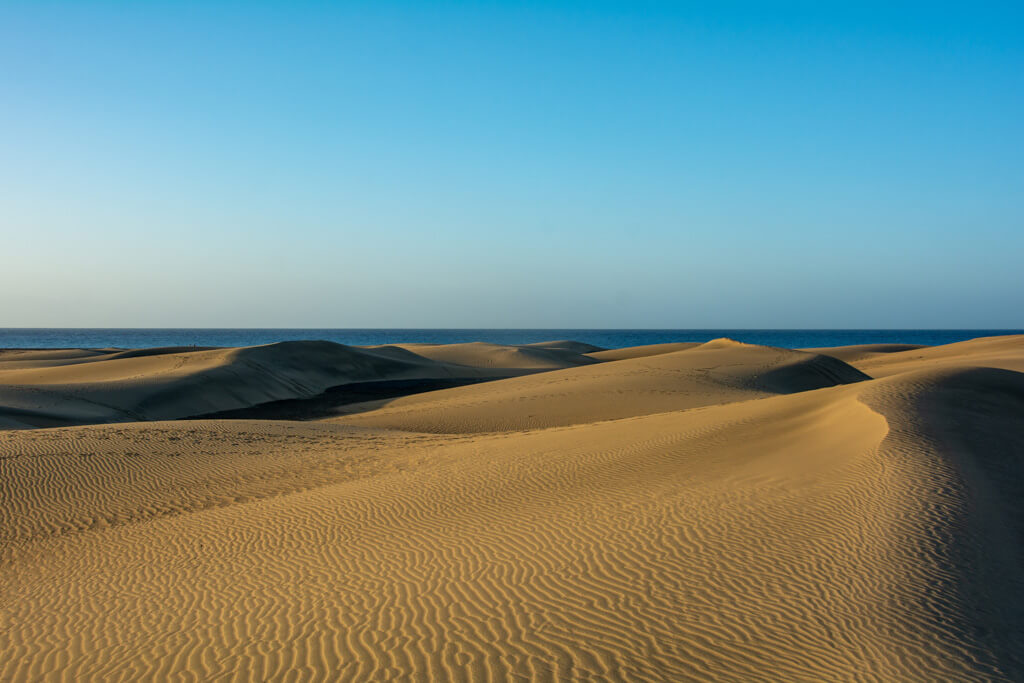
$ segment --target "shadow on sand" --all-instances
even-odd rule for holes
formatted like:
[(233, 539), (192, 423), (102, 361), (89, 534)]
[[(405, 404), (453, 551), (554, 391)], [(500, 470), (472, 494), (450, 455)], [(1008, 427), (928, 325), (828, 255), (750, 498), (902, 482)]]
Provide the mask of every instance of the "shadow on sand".
[(482, 378), (458, 378), (386, 380), (346, 384), (332, 387), (317, 396), (301, 399), (288, 399), (268, 402), (244, 408), (213, 412), (181, 418), (188, 420), (211, 419), (262, 419), (285, 420), (310, 420), (337, 415), (337, 407), (395, 398), (490, 381), (500, 378)]

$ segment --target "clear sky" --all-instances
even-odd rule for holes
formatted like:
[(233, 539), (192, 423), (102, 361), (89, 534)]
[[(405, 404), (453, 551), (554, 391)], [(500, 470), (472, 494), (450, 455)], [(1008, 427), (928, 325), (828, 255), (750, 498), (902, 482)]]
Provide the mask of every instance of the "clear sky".
[(1018, 2), (572, 2), (51, 2), (0, 2), (0, 326), (470, 327), (1024, 327), (1024, 5)]

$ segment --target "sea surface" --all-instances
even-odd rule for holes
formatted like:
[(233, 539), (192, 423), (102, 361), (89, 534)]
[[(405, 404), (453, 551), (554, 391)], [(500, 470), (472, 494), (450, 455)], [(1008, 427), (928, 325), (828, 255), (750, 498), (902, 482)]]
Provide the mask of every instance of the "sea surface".
[(930, 345), (946, 344), (978, 337), (1008, 334), (1024, 334), (1024, 330), (976, 329), (941, 330), (915, 329), (884, 330), (706, 329), (280, 329), (147, 328), (0, 328), (0, 348), (145, 348), (167, 346), (205, 346), (228, 347), (257, 345), (290, 340), (327, 340), (349, 345), (373, 345), (417, 342), (442, 344), (475, 341), (512, 345), (553, 340), (570, 339), (606, 348), (616, 348), (669, 342), (690, 341), (701, 342), (723, 337), (749, 343), (789, 348), (796, 348), (878, 343), (896, 343)]

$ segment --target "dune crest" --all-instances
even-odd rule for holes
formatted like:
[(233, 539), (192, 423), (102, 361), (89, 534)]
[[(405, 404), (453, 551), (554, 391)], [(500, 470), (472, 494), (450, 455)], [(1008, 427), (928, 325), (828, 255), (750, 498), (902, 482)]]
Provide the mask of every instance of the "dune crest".
[(518, 346), (509, 346), (480, 342), (438, 345), (430, 344), (406, 344), (400, 346), (421, 356), (440, 362), (471, 367), (488, 368), (509, 368), (539, 370), (552, 370), (596, 363), (596, 360), (585, 355), (586, 351), (573, 348), (586, 349), (597, 348), (575, 342), (553, 342), (550, 346), (542, 344)]
[(352, 414), (338, 419), (346, 423), (412, 431), (457, 433), (468, 432), (512, 431), (568, 425), (657, 413), (808, 390), (869, 379), (865, 374), (833, 358), (797, 351), (755, 346), (726, 340), (650, 356), (644, 355), (598, 364), (384, 401), (344, 407), (341, 411)]
[(422, 353), (398, 346), (358, 348), (325, 341), (299, 341), (240, 348), (194, 350), (174, 348), (55, 354), (43, 352), (0, 355), (0, 427), (56, 426), (86, 423), (170, 419), (250, 407), (267, 402), (316, 396), (328, 388), (353, 383), (409, 379), (468, 378), (503, 377), (597, 361), (568, 351), (484, 346), (471, 354), (462, 349), (424, 349)]
[(590, 357), (605, 361), (622, 360), (664, 354), (696, 347), (702, 345), (698, 342), (678, 342), (670, 343), (647, 345), (587, 353)]

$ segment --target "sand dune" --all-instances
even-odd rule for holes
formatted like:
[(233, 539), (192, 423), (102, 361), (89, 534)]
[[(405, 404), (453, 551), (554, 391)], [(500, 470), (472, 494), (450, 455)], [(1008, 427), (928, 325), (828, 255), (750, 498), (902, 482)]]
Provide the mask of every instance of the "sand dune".
[(86, 349), (66, 349), (12, 350), (0, 349), (0, 369), (16, 369), (53, 366), (63, 364), (72, 364), (91, 361), (103, 356), (108, 356), (112, 350)]
[(743, 344), (729, 340), (717, 340), (680, 351), (616, 361), (390, 400), (344, 407), (344, 413), (358, 413), (340, 419), (349, 424), (426, 432), (476, 432), (509, 431), (567, 425), (662, 412), (801, 391), (868, 379), (864, 374), (834, 358), (802, 352)]
[(564, 350), (580, 354), (589, 354), (595, 352), (600, 352), (608, 350), (591, 344), (570, 340), (557, 340), (552, 341), (539, 342), (523, 345), (524, 347), (543, 348)]
[(440, 345), (428, 344), (405, 344), (400, 346), (423, 357), (441, 362), (472, 367), (542, 370), (550, 370), (592, 364), (598, 361), (584, 354), (597, 347), (570, 342), (552, 342), (550, 346), (540, 345), (508, 346), (479, 342)]
[[(985, 363), (1009, 364), (1020, 338), (885, 353), (928, 354), (898, 362), (914, 368), (872, 380), (834, 357), (718, 341), (685, 350), (561, 369), (397, 400), (376, 412), (405, 430), (437, 401), (433, 416), (459, 428), (487, 426), (528, 432), (420, 433), (371, 426), (374, 411), (327, 421), (219, 420), (144, 422), (0, 431), (0, 680), (216, 679), (443, 680), (1021, 680), (1024, 676), (1024, 467), (1024, 374)], [(253, 360), (305, 387), (327, 370), (309, 370), (301, 346), (293, 358), (265, 346)], [(210, 355), (189, 360), (192, 370), (227, 367)], [(551, 410), (565, 425), (548, 427), (531, 410)], [(374, 351), (393, 364), (408, 359), (395, 348)], [(127, 383), (133, 369), (118, 365), (108, 372)], [(874, 363), (881, 353), (867, 350), (850, 363)]]
[(879, 354), (850, 362), (874, 377), (882, 377), (922, 369), (932, 369), (959, 368), (979, 366), (1000, 368), (1024, 372), (1024, 335), (1009, 335), (997, 337), (980, 338), (959, 343), (914, 349), (893, 353)]
[(593, 352), (586, 354), (593, 358), (604, 361), (622, 360), (657, 355), (694, 348), (701, 345), (699, 342), (678, 342), (676, 343), (654, 344)]
[[(178, 348), (137, 350), (11, 353), (0, 355), (0, 427), (27, 427), (176, 418), (241, 408), (272, 401), (315, 396), (330, 387), (359, 382), (420, 378), (501, 377), (570, 364), (556, 359), (576, 354), (543, 350), (519, 353), (491, 354), (495, 362), (470, 364), (471, 355), (458, 350), (433, 358), (399, 347), (355, 348), (329, 342), (303, 341), (244, 348), (194, 350)], [(443, 356), (457, 358), (455, 362), (444, 361)], [(581, 355), (584, 363), (597, 362)]]
[(928, 348), (922, 345), (902, 344), (866, 344), (848, 346), (830, 347), (808, 348), (802, 350), (834, 357), (847, 363), (851, 363), (879, 358), (889, 354)]

